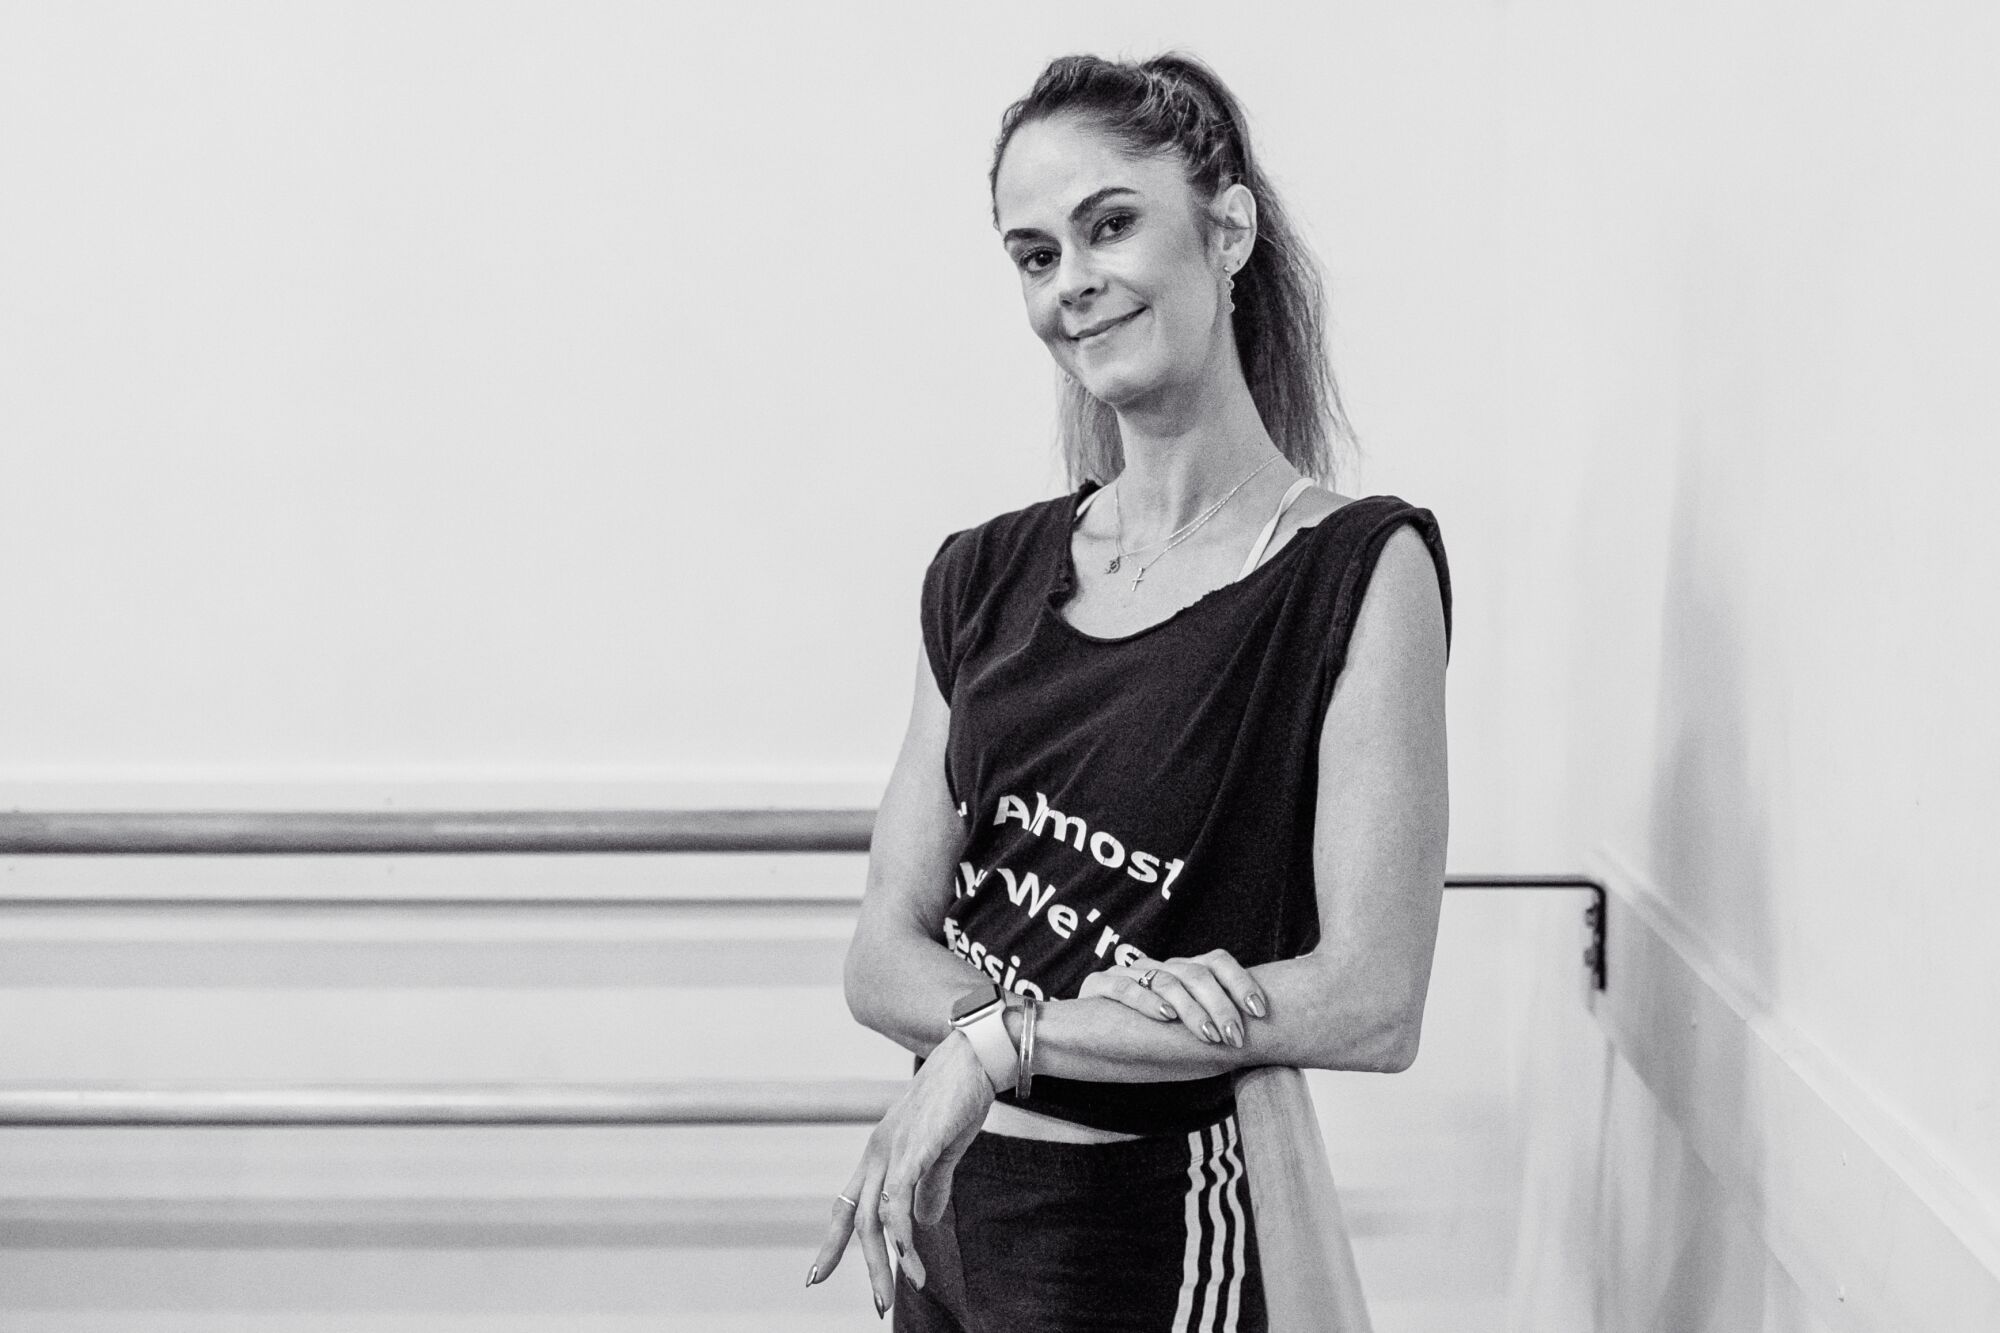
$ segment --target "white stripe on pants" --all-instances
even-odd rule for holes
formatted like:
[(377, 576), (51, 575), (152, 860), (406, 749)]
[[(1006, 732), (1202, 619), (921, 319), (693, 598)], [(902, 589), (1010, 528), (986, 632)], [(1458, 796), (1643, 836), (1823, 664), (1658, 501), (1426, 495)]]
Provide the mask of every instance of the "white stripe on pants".
[[(1182, 1284), (1172, 1326), (1175, 1333), (1236, 1333), (1246, 1257), (1246, 1225), (1241, 1196), (1244, 1170), (1239, 1150), (1236, 1119), (1233, 1114), (1216, 1125), (1189, 1133), (1189, 1183), (1184, 1218), (1186, 1233)], [(1200, 1279), (1204, 1253), (1210, 1278), (1205, 1288)], [(1208, 1221), (1208, 1234), (1204, 1237), (1203, 1219)], [(1233, 1224), (1233, 1237), (1226, 1234)]]

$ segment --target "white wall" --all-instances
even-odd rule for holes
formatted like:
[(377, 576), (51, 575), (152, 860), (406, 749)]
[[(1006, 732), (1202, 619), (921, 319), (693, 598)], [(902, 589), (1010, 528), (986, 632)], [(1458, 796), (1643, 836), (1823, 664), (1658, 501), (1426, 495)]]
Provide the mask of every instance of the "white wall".
[(1954, 1330), (2000, 1326), (2000, 982), (1989, 958), (2000, 917), (1980, 836), (2000, 798), (2000, 708), (1985, 676), (1996, 651), (1993, 380), (2000, 300), (2000, 24), (1990, 6), (1524, 5), (1505, 22), (1507, 501), (1521, 532), (1505, 571), (1505, 747), (1517, 766), (1502, 799), (1509, 859), (1595, 866), (1614, 888), (1612, 979), (1595, 1034), (1575, 1028), (1569, 990), (1529, 1000), (1538, 1030), (1570, 1033), (1527, 1078), (1535, 1173), (1524, 1219), (1515, 1328)]
[(943, 533), (1061, 489), (1051, 438), (1052, 377), (989, 221), (984, 172), (1000, 112), (1049, 56), (1071, 48), (1143, 54), (1180, 42), (1213, 61), (1239, 90), (1331, 271), (1340, 363), (1372, 461), (1363, 482), (1437, 507), (1467, 573), (1464, 688), (1477, 690), (1484, 511), (1458, 471), (1496, 417), (1492, 13), (1477, 4), (1398, 13), (1273, 7), (1259, 23), (1206, 5), (1030, 6), (974, 14), (905, 5), (206, 6), (13, 7), (0, 24), (0, 155), (8, 165), (0, 266), (7, 484), (0, 492), (0, 584), (0, 774), (17, 783), (138, 779), (354, 783), (363, 792), (409, 780), (820, 778), (878, 788), (898, 741), (916, 665), (916, 580)]

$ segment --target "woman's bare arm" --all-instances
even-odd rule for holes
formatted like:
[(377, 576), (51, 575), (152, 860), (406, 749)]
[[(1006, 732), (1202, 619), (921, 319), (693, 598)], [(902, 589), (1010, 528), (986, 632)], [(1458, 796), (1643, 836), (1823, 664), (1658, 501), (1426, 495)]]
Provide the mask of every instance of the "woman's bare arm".
[[(1112, 1082), (1177, 1081), (1262, 1063), (1393, 1072), (1414, 1060), (1441, 904), (1446, 826), (1443, 614), (1435, 570), (1421, 536), (1404, 526), (1388, 538), (1360, 609), (1343, 670), (1321, 732), (1314, 862), (1323, 938), (1312, 954), (1248, 969), (1266, 1002), (1266, 1016), (1241, 1023), (1242, 1046), (1207, 1042), (1184, 1023), (1155, 1019), (1105, 995), (1044, 1003), (1035, 1044), (1037, 1072), (1068, 1078)], [(874, 828), (867, 892), (845, 972), (848, 1003), (858, 1021), (925, 1055), (949, 1034), (949, 1003), (985, 976), (938, 940), (963, 833), (942, 776), (949, 708), (921, 659), (911, 723)]]
[(1338, 1052), (1352, 1062), (1322, 1066), (1400, 1072), (1416, 1058), (1442, 903), (1449, 819), (1445, 692), (1447, 639), (1438, 572), (1422, 534), (1406, 523), (1388, 536), (1368, 588), (1321, 734), (1314, 859), (1321, 941), (1301, 962), (1316, 969), (1322, 985), (1302, 1002), (1307, 1051)]
[(844, 990), (855, 1020), (919, 1054), (928, 1055), (950, 1032), (949, 1013), (952, 1002), (983, 978), (940, 940), (943, 919), (953, 897), (954, 867), (964, 839), (964, 826), (954, 809), (945, 779), (945, 754), (950, 709), (920, 650), (911, 715), (903, 744), (877, 813), (871, 837), (866, 885), (856, 930), (845, 960)]

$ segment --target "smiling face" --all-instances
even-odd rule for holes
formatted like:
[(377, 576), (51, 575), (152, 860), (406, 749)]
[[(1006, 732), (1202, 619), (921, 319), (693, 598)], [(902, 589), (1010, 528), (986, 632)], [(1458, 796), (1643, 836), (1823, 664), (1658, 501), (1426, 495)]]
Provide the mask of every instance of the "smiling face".
[(1180, 161), (1171, 154), (1133, 158), (1109, 137), (1075, 116), (1060, 115), (1024, 124), (1012, 135), (996, 174), (994, 196), (997, 225), (1017, 270), (1031, 327), (1060, 367), (1097, 398), (1115, 407), (1133, 405), (1211, 373), (1217, 356), (1234, 351), (1220, 284), (1227, 265), (1241, 261), (1225, 255), (1203, 209), (1200, 214)]

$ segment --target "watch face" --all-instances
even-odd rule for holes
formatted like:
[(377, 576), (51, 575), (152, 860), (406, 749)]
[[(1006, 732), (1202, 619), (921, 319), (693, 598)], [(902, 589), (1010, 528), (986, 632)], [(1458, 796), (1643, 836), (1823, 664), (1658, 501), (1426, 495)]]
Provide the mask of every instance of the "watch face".
[(1001, 994), (998, 987), (989, 981), (982, 986), (966, 993), (955, 1002), (951, 1014), (952, 1021), (956, 1023), (993, 1003)]

